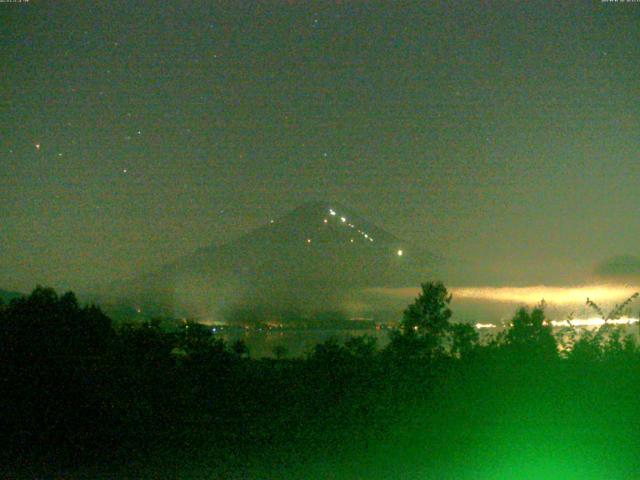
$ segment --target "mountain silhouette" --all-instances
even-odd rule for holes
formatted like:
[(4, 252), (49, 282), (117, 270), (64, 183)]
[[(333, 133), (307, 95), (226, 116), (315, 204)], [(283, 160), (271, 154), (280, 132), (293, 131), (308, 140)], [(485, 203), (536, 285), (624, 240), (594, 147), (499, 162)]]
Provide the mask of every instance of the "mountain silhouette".
[(165, 266), (158, 271), (118, 285), (115, 289), (120, 295), (148, 308), (152, 305), (169, 307), (173, 313), (218, 319), (237, 309), (258, 308), (262, 312), (278, 311), (315, 312), (322, 310), (343, 310), (353, 291), (370, 287), (386, 286), (391, 287), (416, 286), (431, 274), (438, 261), (436, 256), (426, 251), (422, 251), (403, 241), (363, 218), (352, 210), (336, 202), (308, 202), (227, 244), (206, 246)]

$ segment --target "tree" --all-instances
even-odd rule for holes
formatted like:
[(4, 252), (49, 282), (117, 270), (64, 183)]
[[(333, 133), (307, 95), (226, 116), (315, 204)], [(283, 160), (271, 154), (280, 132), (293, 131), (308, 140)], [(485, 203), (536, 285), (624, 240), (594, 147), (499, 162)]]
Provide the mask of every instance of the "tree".
[(68, 292), (59, 297), (53, 289), (39, 286), (28, 296), (15, 299), (5, 308), (0, 328), (0, 342), (3, 346), (3, 353), (31, 359), (38, 358), (46, 359), (54, 357), (85, 355), (95, 355), (103, 353), (113, 333), (111, 320), (96, 306), (80, 307), (73, 292)]
[(451, 353), (454, 357), (461, 358), (465, 358), (469, 356), (477, 346), (479, 342), (479, 334), (472, 324), (464, 323), (456, 323), (451, 325), (450, 329), (451, 337)]
[(327, 366), (333, 366), (344, 363), (349, 357), (349, 355), (345, 347), (339, 344), (338, 340), (334, 337), (330, 337), (322, 343), (316, 344), (309, 358), (313, 362)]
[(344, 346), (348, 353), (354, 358), (365, 360), (370, 359), (376, 354), (377, 338), (367, 335), (363, 335), (361, 336), (352, 336), (345, 341)]
[(390, 347), (402, 356), (408, 356), (431, 357), (443, 354), (451, 326), (449, 321), (452, 315), (452, 311), (449, 307), (452, 297), (442, 282), (428, 282), (422, 284), (422, 292), (404, 312), (400, 330), (393, 335)]
[(273, 347), (272, 351), (276, 359), (281, 360), (285, 358), (288, 353), (288, 349), (283, 345), (277, 345)]
[(249, 351), (248, 347), (243, 339), (239, 339), (235, 341), (234, 341), (232, 345), (232, 349), (235, 354), (239, 357), (241, 358), (249, 355)]
[(73, 441), (82, 436), (108, 430), (114, 418), (111, 400), (116, 398), (110, 376), (114, 372), (112, 362), (113, 332), (110, 319), (96, 306), (81, 307), (72, 291), (59, 296), (53, 289), (38, 287), (28, 296), (12, 299), (8, 306), (0, 309), (0, 372), (4, 395), (0, 402), (0, 412), (11, 412), (10, 419), (5, 415), (1, 420), (5, 430), (26, 432), (33, 440), (60, 441)]
[(552, 332), (552, 327), (545, 319), (544, 306), (544, 302), (534, 308), (531, 312), (525, 307), (518, 309), (513, 318), (510, 328), (506, 331), (505, 341), (514, 353), (523, 354), (528, 357), (553, 357), (557, 356), (557, 344)]
[(586, 305), (593, 309), (600, 317), (606, 325), (610, 320), (618, 320), (623, 316), (629, 314), (629, 306), (640, 294), (640, 292), (636, 292), (633, 294), (620, 304), (616, 304), (614, 308), (607, 314), (605, 315), (603, 311), (599, 305), (593, 301), (587, 297)]
[(607, 358), (614, 358), (619, 357), (623, 354), (633, 354), (636, 350), (635, 336), (626, 333), (623, 325), (616, 325), (611, 321), (621, 319), (622, 317), (631, 315), (630, 306), (638, 297), (640, 293), (636, 292), (617, 305), (607, 313), (593, 300), (588, 297), (585, 304), (594, 311), (603, 322), (595, 331), (586, 330), (578, 333), (571, 322), (571, 316), (568, 320), (569, 326), (562, 336), (562, 341), (569, 358), (579, 361), (597, 361)]

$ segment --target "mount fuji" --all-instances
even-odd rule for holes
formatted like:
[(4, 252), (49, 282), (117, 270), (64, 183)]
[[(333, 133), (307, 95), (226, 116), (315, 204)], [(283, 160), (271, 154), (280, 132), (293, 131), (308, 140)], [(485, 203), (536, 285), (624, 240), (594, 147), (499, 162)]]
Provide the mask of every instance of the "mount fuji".
[(334, 202), (319, 201), (307, 203), (224, 245), (211, 244), (164, 266), (155, 272), (113, 285), (109, 288), (110, 303), (135, 305), (136, 310), (159, 312), (213, 321), (227, 321), (238, 317), (238, 312), (258, 312), (261, 317), (280, 318), (310, 315), (324, 311), (347, 311), (354, 314), (369, 308), (355, 299), (354, 293), (372, 287), (397, 287), (414, 286), (431, 277), (440, 261), (438, 256), (405, 242), (365, 219), (347, 207)]

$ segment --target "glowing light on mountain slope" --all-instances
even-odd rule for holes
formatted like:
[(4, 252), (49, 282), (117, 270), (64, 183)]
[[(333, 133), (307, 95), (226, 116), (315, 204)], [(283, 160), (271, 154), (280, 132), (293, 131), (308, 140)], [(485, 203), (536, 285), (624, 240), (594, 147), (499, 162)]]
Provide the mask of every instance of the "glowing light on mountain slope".
[[(373, 238), (369, 236), (369, 234), (362, 230), (356, 228), (356, 226), (352, 223), (348, 222), (346, 217), (344, 216), (339, 216), (341, 222), (350, 228), (356, 229), (363, 237), (371, 242), (373, 242)], [(335, 210), (330, 208), (328, 211), (331, 216), (338, 216), (338, 214)], [(323, 221), (325, 224), (329, 221), (325, 218)]]

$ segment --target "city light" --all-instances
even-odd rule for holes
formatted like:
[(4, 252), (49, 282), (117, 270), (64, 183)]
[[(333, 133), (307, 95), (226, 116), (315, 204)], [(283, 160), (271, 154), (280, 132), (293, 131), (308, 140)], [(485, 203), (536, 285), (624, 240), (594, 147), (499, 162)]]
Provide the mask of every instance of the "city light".
[(605, 319), (594, 317), (592, 318), (581, 319), (563, 320), (557, 321), (553, 320), (550, 322), (553, 327), (571, 327), (569, 326), (578, 327), (598, 327), (605, 324), (616, 325), (628, 325), (637, 323), (639, 320), (636, 318), (624, 317), (617, 319), (612, 319), (605, 322)]

